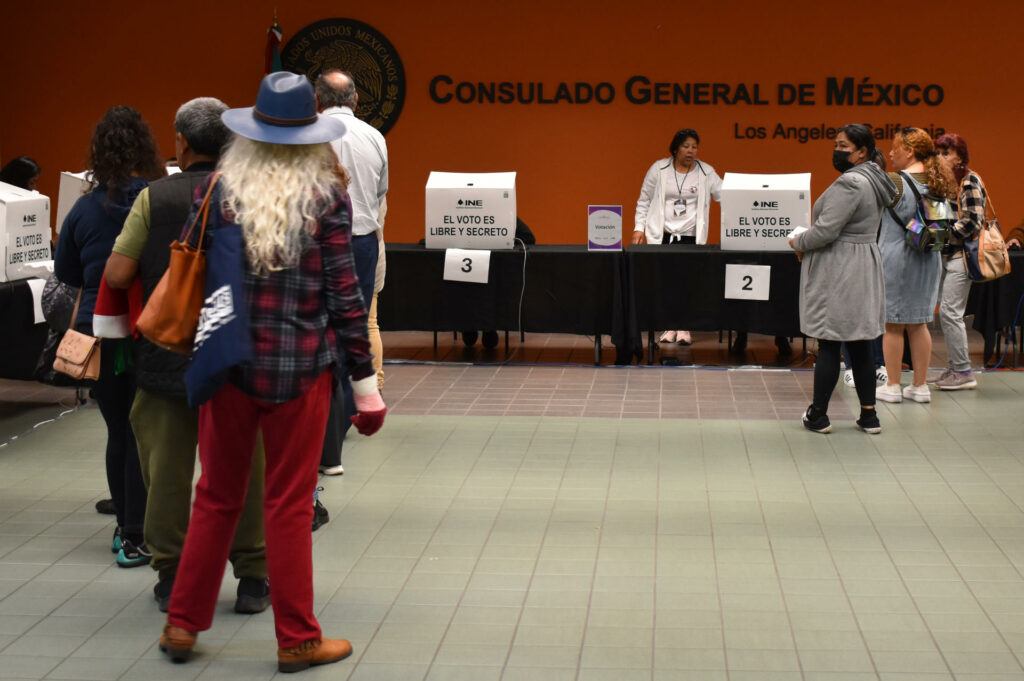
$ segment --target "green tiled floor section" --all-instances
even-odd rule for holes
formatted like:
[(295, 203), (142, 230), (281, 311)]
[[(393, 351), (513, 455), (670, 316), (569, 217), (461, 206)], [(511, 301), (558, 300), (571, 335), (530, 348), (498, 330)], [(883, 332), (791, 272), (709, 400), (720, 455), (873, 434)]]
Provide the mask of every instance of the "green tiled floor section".
[[(935, 394), (933, 404), (880, 405), (883, 435), (865, 436), (844, 419), (828, 437), (809, 433), (794, 421), (397, 416), (374, 438), (351, 437), (346, 447), (344, 478), (322, 479), (332, 522), (314, 534), (316, 607), (326, 635), (351, 638), (356, 652), (349, 660), (301, 673), (301, 679), (403, 680), (742, 681), (992, 681), (1024, 678), (1024, 374), (982, 375), (979, 391)], [(235, 582), (227, 578), (213, 629), (200, 635), (196, 660), (172, 666), (155, 649), (163, 618), (152, 599), (153, 571), (115, 567), (108, 547), (113, 522), (92, 509), (104, 493), (103, 426), (97, 409), (85, 408), (0, 447), (0, 679), (267, 679), (275, 675), (272, 615), (240, 616), (231, 612)], [(852, 404), (853, 392), (839, 388), (836, 399)]]

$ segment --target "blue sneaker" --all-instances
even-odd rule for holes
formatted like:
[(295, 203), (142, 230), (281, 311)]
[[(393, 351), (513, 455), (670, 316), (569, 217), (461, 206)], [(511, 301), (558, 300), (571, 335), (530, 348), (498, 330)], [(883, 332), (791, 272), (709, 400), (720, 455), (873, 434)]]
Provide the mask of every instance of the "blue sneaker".
[(152, 554), (148, 551), (148, 547), (143, 543), (136, 545), (126, 538), (122, 539), (122, 546), (117, 556), (116, 562), (119, 567), (128, 568), (137, 567), (147, 565), (152, 561)]
[(113, 536), (111, 547), (111, 552), (117, 554), (121, 550), (123, 543), (122, 532), (123, 534), (123, 528), (119, 527), (116, 527)]

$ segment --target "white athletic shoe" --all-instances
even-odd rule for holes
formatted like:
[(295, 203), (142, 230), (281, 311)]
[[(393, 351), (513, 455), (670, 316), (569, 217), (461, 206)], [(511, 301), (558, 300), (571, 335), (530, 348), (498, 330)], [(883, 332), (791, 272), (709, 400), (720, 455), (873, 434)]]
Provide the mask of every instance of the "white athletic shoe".
[(904, 395), (899, 384), (891, 385), (886, 384), (886, 385), (876, 388), (876, 400), (892, 403), (902, 403)]
[(855, 388), (855, 382), (854, 384), (853, 374), (852, 370), (848, 369), (844, 372), (843, 379), (843, 384), (848, 388)]
[(921, 403), (929, 403), (931, 400), (930, 390), (927, 384), (923, 384), (919, 386), (911, 384), (904, 388), (902, 394), (904, 398)]
[(876, 369), (876, 388), (887, 385), (888, 381), (888, 376), (886, 368), (883, 366)]

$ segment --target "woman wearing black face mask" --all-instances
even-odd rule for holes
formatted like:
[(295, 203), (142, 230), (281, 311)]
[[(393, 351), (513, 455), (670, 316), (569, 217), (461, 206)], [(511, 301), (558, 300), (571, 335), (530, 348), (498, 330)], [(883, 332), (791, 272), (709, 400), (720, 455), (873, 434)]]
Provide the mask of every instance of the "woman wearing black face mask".
[(851, 358), (854, 378), (861, 407), (857, 426), (869, 433), (878, 433), (881, 429), (875, 410), (875, 370), (869, 342), (884, 332), (885, 304), (881, 257), (876, 242), (882, 212), (896, 197), (896, 187), (874, 160), (879, 154), (870, 128), (856, 123), (840, 128), (834, 143), (833, 166), (842, 174), (814, 203), (811, 228), (789, 238), (790, 245), (802, 259), (800, 294), (801, 332), (818, 340), (818, 354), (815, 367), (813, 400), (803, 417), (803, 425), (813, 432), (826, 433), (832, 429), (827, 413), (830, 398), (839, 376), (840, 344), (845, 341)]

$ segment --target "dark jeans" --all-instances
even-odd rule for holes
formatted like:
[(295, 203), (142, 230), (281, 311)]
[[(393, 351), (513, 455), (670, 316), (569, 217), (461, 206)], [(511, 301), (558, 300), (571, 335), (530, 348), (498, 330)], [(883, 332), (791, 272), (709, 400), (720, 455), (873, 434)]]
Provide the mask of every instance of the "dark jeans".
[(134, 376), (129, 373), (115, 375), (114, 371), (117, 345), (126, 342), (116, 339), (106, 339), (101, 344), (101, 365), (100, 376), (92, 388), (92, 393), (98, 405), (108, 431), (106, 450), (106, 471), (108, 484), (116, 510), (117, 524), (123, 528), (125, 535), (133, 541), (141, 541), (147, 500), (147, 494), (142, 475), (136, 440), (129, 421), (129, 416), (136, 390)]
[[(343, 441), (351, 425), (350, 417), (356, 414), (353, 395), (348, 375), (344, 370), (344, 357), (339, 359), (339, 369), (336, 373), (336, 381), (331, 392), (331, 399), (320, 465), (330, 467), (340, 465)], [(352, 237), (352, 249), (356, 272), (364, 302), (367, 307), (372, 299), (375, 275), (379, 251), (376, 233), (372, 233), (368, 235)]]
[[(814, 372), (813, 405), (823, 413), (827, 412), (829, 402), (839, 376), (841, 341), (818, 340), (818, 352)], [(875, 367), (869, 340), (859, 341), (846, 341), (845, 344), (851, 356), (853, 373), (856, 389), (861, 406), (875, 406)]]

